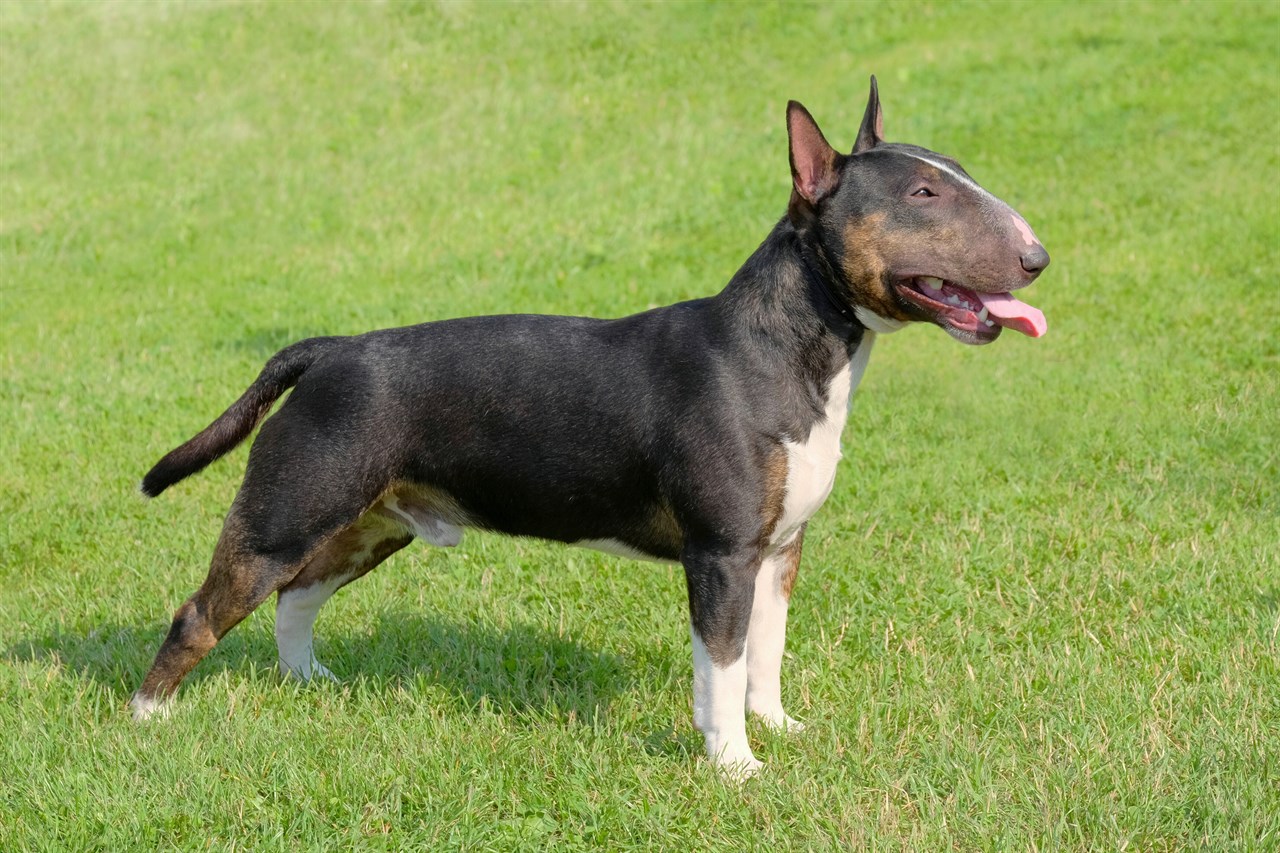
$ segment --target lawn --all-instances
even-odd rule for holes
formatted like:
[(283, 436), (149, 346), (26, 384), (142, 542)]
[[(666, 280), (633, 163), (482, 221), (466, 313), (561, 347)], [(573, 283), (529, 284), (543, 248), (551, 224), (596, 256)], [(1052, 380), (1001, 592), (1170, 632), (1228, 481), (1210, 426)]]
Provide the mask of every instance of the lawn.
[[(1280, 13), (1275, 3), (702, 5), (660, 4), (4, 2), (0, 20), (0, 849), (471, 849), (1278, 850), (1280, 839)], [(245, 461), (245, 448), (150, 503), (135, 488), (146, 468), (229, 405), (273, 352), (292, 340), (478, 313), (531, 312), (616, 316), (718, 291), (783, 213), (789, 191), (784, 104), (803, 100), (837, 147), (851, 147), (872, 73), (879, 75), (888, 138), (943, 150), (1026, 215), (1054, 259), (1027, 297), (1048, 315), (1049, 335), (970, 349), (923, 325), (880, 340), (852, 410), (837, 487), (811, 527), (793, 605), (782, 693), (808, 731), (790, 738), (748, 728), (766, 772), (741, 787), (720, 781), (692, 728), (690, 639), (681, 570), (472, 532), (457, 550), (413, 546), (334, 599), (317, 624), (318, 654), (343, 683), (296, 688), (274, 676), (273, 606), (265, 606), (227, 637), (184, 685), (171, 718), (138, 727), (124, 710), (181, 601), (198, 586)]]

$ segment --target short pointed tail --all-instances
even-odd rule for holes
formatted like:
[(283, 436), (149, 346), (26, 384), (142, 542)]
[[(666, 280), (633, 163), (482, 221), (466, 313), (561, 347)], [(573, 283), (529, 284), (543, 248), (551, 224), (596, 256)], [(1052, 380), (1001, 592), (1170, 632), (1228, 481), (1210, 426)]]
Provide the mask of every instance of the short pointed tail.
[(163, 457), (143, 478), (140, 489), (145, 496), (154, 497), (181, 480), (198, 472), (234, 448), (249, 435), (283, 393), (296, 384), (302, 374), (338, 339), (331, 337), (305, 339), (280, 351), (269, 360), (258, 377), (236, 402), (204, 430)]

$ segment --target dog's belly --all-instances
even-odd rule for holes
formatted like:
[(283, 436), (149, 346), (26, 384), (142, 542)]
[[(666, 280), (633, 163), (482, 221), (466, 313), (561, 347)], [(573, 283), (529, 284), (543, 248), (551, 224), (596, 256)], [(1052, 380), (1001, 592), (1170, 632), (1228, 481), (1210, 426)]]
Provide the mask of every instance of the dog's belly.
[(616, 556), (639, 560), (663, 563), (678, 563), (678, 558), (653, 554), (641, 548), (616, 539), (601, 539), (581, 540), (571, 543), (576, 547), (580, 547)]
[(628, 558), (659, 562), (678, 562), (684, 538), (669, 509), (662, 505), (640, 502), (621, 518), (593, 518), (569, 501), (562, 504), (550, 499), (541, 502), (537, 511), (559, 517), (552, 524), (516, 526), (464, 507), (459, 496), (434, 486), (401, 482), (386, 491), (369, 511), (394, 522), (410, 534), (438, 547), (452, 547), (459, 544), (466, 529), (472, 528), (518, 536), (530, 536), (569, 544)]

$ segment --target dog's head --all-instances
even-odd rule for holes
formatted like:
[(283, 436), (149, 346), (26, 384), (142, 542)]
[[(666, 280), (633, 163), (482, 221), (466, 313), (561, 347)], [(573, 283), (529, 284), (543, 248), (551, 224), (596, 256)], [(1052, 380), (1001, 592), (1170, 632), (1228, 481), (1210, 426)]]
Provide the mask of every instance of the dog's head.
[(891, 332), (909, 321), (932, 321), (963, 343), (982, 344), (995, 340), (1004, 326), (1037, 338), (1046, 331), (1043, 313), (1011, 296), (1009, 292), (1029, 285), (1049, 263), (1049, 255), (1019, 213), (976, 183), (954, 159), (917, 146), (883, 142), (883, 119), (876, 82), (872, 76), (869, 102), (853, 150), (846, 156), (831, 148), (809, 112), (797, 102), (789, 103), (787, 116), (793, 189), (788, 215), (795, 228), (825, 257), (840, 298), (869, 329)]

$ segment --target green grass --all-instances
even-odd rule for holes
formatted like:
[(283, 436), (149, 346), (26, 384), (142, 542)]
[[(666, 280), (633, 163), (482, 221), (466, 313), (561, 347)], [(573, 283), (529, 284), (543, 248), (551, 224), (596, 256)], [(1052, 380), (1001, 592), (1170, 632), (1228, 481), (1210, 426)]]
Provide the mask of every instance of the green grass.
[[(1275, 850), (1280, 844), (1280, 223), (1280, 17), (1274, 4), (662, 5), (7, 3), (0, 17), (0, 849), (586, 848), (748, 849)], [(319, 654), (345, 683), (300, 689), (275, 680), (271, 606), (235, 630), (185, 684), (170, 720), (138, 728), (124, 711), (178, 605), (198, 584), (244, 463), (244, 449), (151, 504), (136, 496), (139, 475), (234, 400), (274, 349), (299, 338), (505, 310), (613, 316), (717, 291), (783, 212), (788, 191), (783, 105), (802, 99), (838, 146), (851, 146), (872, 71), (880, 76), (888, 137), (944, 150), (1027, 216), (1055, 260), (1029, 298), (1049, 316), (1050, 334), (971, 350), (924, 326), (881, 340), (855, 403), (836, 491), (812, 525), (793, 608), (783, 698), (810, 729), (794, 739), (749, 729), (767, 772), (741, 789), (719, 782), (691, 725), (688, 620), (680, 570), (475, 533), (453, 552), (414, 546), (335, 599), (318, 623)]]

